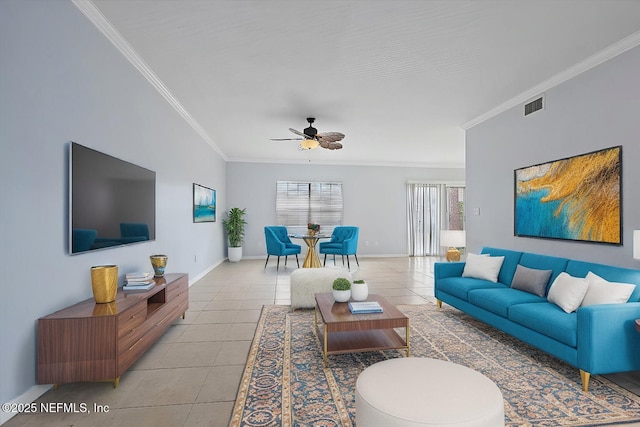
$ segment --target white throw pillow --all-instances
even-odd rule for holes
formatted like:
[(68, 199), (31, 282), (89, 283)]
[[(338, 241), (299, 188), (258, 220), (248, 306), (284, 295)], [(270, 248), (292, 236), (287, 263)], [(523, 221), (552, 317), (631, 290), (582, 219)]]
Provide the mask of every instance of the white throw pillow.
[(493, 256), (480, 255), (469, 253), (467, 256), (465, 266), (461, 277), (468, 277), (487, 280), (492, 282), (496, 282), (505, 256), (499, 256), (491, 257)]
[(554, 281), (548, 293), (548, 301), (557, 305), (566, 312), (570, 313), (578, 309), (587, 291), (589, 284), (586, 278), (580, 278), (571, 276), (565, 272), (561, 272)]
[(633, 284), (614, 282), (610, 282), (591, 272), (589, 272), (586, 277), (589, 284), (586, 294), (580, 306), (585, 306), (599, 304), (603, 304), (626, 303), (637, 285)]

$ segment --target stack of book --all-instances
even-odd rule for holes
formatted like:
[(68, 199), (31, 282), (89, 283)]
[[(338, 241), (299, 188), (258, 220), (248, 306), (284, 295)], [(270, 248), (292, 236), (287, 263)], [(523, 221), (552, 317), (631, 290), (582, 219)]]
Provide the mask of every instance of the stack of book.
[(349, 302), (348, 306), (352, 314), (375, 313), (382, 313), (383, 309), (377, 301), (367, 301), (363, 302)]
[(126, 273), (125, 278), (125, 285), (123, 286), (123, 290), (128, 291), (146, 291), (155, 286), (155, 281), (152, 273), (145, 272), (139, 273)]

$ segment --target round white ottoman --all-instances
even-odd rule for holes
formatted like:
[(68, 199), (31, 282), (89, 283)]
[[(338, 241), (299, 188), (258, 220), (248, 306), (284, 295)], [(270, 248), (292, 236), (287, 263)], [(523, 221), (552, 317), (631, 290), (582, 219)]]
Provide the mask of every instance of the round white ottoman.
[(476, 426), (481, 427), (504, 426), (504, 405), (501, 392), (493, 382), (483, 375), (469, 368), (449, 362), (433, 359), (412, 357), (387, 360), (373, 365), (365, 369), (357, 379), (355, 395), (357, 425), (362, 427), (431, 426)]

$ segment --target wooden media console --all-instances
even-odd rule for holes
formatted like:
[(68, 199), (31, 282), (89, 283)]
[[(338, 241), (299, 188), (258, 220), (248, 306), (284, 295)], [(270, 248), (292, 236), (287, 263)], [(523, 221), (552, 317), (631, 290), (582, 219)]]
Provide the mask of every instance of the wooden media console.
[(42, 318), (38, 319), (37, 356), (37, 384), (58, 384), (87, 381), (113, 381), (115, 388), (118, 384), (120, 377), (168, 328), (176, 318), (183, 316), (188, 308), (188, 274), (174, 273), (155, 279), (156, 285), (147, 291), (124, 291), (119, 287), (115, 302), (98, 304), (91, 298), (66, 308)]

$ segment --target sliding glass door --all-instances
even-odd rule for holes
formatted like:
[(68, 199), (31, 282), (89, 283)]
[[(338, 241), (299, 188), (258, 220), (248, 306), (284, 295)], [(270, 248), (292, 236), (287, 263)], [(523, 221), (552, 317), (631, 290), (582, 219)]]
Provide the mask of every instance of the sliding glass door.
[(407, 183), (408, 239), (409, 246), (408, 251), (410, 256), (437, 256), (442, 254), (440, 243), (440, 230), (464, 230), (464, 187), (441, 184), (417, 183)]

